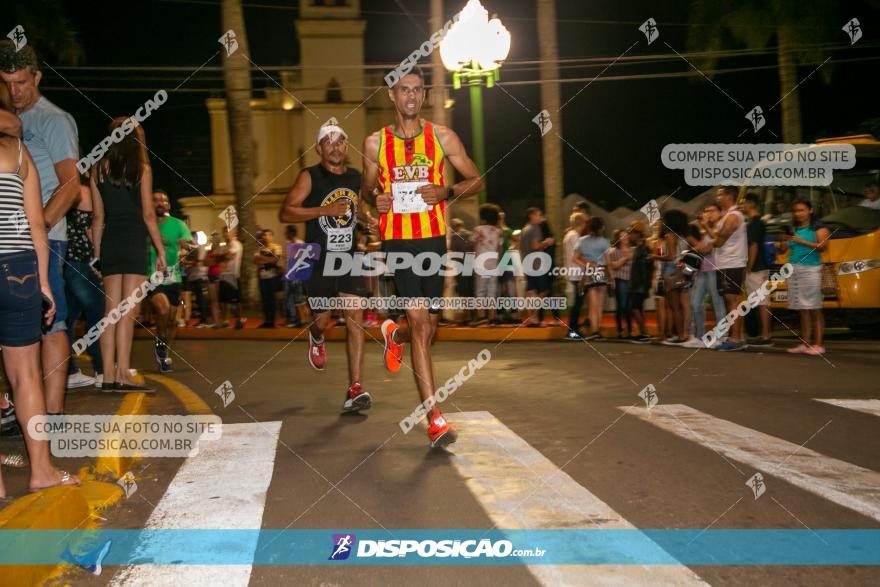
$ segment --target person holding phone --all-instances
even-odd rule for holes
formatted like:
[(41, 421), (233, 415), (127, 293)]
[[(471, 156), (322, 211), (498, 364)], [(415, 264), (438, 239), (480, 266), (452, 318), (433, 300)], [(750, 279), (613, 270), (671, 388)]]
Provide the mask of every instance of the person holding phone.
[[(80, 485), (76, 476), (54, 468), (50, 462), (48, 441), (34, 439), (27, 427), (32, 418), (47, 416), (40, 360), (42, 335), (54, 322), (56, 308), (48, 277), (49, 245), (41, 198), (40, 180), (34, 162), (20, 138), (9, 134), (0, 127), (0, 217), (12, 220), (0, 223), (0, 342), (7, 378), (11, 387), (18, 418), (25, 433), (25, 442), (30, 462), (29, 489), (33, 491), (57, 485)], [(11, 112), (9, 98), (4, 86), (0, 85), (0, 111)], [(23, 460), (17, 455), (3, 455), (2, 464), (21, 466)], [(0, 474), (0, 497), (6, 497), (5, 487)]]
[(813, 355), (821, 355), (826, 352), (823, 345), (824, 327), (824, 319), (822, 311), (823, 295), (821, 290), (822, 272), (821, 252), (826, 249), (830, 235), (829, 230), (819, 221), (814, 219), (811, 202), (804, 200), (796, 200), (792, 207), (793, 228), (785, 227), (783, 237), (778, 246), (781, 252), (790, 251), (788, 261), (792, 266), (792, 273), (788, 280), (788, 309), (799, 311), (801, 328), (801, 344), (786, 350), (790, 353)]

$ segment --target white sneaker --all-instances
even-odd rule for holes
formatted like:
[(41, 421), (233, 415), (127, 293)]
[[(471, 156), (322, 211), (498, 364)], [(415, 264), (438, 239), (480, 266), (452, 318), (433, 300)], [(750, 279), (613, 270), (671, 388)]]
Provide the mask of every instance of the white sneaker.
[(95, 383), (95, 379), (84, 374), (83, 374), (81, 370), (77, 370), (77, 372), (67, 377), (67, 388), (70, 389), (93, 386)]
[(699, 339), (695, 337), (691, 337), (680, 346), (691, 349), (706, 348), (706, 345)]

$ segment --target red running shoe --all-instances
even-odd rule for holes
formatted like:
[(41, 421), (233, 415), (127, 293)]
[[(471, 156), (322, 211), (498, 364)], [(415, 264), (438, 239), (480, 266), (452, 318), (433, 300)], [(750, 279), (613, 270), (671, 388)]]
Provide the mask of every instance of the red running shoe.
[(366, 410), (370, 408), (372, 404), (372, 400), (370, 394), (363, 390), (361, 384), (356, 382), (349, 387), (347, 398), (343, 405), (343, 412), (357, 412), (361, 410)]
[(325, 344), (324, 339), (319, 343), (315, 341), (310, 332), (309, 335), (308, 360), (311, 366), (318, 371), (323, 371), (326, 363)]
[(455, 431), (442, 414), (438, 414), (430, 419), (430, 423), (428, 429), (428, 435), (431, 442), (431, 448), (443, 447), (456, 441), (457, 435)]
[(384, 348), (383, 361), (387, 370), (392, 373), (399, 371), (401, 364), (404, 348), (404, 343), (396, 343), (393, 339), (393, 334), (400, 328), (394, 321), (387, 319), (382, 323), (381, 328), (385, 344)]

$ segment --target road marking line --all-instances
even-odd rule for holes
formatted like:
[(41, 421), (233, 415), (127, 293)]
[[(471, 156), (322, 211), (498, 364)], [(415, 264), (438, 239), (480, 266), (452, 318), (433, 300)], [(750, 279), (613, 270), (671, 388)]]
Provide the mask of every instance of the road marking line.
[(648, 410), (643, 408), (618, 407), (665, 430), (709, 448), (731, 459), (751, 466), (763, 473), (778, 477), (791, 484), (876, 520), (880, 521), (880, 473), (827, 456), (796, 444), (704, 413), (685, 405), (670, 404)]
[(156, 374), (151, 374), (144, 376), (160, 383), (173, 393), (189, 414), (210, 415), (214, 414), (210, 407), (192, 389), (170, 377)]
[(814, 398), (815, 401), (821, 402), (839, 407), (856, 411), (871, 415), (880, 416), (880, 400), (876, 399), (826, 399)]
[[(268, 486), (272, 477), (281, 421), (243, 424), (224, 424), (220, 440), (200, 442), (198, 454), (185, 461), (147, 521), (144, 529), (261, 529)], [(206, 587), (246, 587), (250, 580), (252, 565), (162, 565), (138, 564), (125, 567), (113, 578), (112, 586), (132, 585)], [(256, 551), (259, 533), (254, 531), (251, 553)]]
[[(633, 525), (573, 479), (488, 412), (445, 413), (448, 419), (455, 423), (460, 438), (448, 450), (456, 456), (451, 460), (472, 493), (499, 529), (551, 529), (555, 528), (634, 529)], [(530, 565), (526, 567), (542, 585), (623, 585), (640, 584), (663, 585), (707, 585), (685, 565), (666, 565), (646, 566), (634, 565)], [(538, 488), (544, 482), (546, 487)]]

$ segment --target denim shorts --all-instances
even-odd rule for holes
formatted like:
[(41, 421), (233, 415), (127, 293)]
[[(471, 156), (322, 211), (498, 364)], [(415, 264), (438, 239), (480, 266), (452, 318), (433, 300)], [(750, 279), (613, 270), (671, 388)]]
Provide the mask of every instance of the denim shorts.
[(65, 283), (63, 277), (63, 271), (68, 241), (49, 240), (50, 250), (48, 269), (48, 278), (49, 284), (56, 307), (56, 312), (53, 324), (47, 334), (52, 334), (66, 330), (67, 308), (65, 287)]
[(37, 257), (34, 251), (24, 251), (0, 255), (0, 346), (17, 347), (29, 346), (41, 340), (42, 299), (39, 282)]

